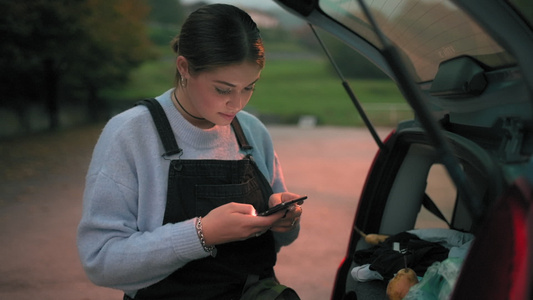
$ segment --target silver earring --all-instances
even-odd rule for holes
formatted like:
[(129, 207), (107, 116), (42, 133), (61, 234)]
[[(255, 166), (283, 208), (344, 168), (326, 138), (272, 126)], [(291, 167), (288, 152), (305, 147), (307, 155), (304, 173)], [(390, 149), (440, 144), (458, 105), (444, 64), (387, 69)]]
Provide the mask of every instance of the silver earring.
[(184, 89), (187, 85), (187, 80), (181, 76), (180, 79), (180, 84)]

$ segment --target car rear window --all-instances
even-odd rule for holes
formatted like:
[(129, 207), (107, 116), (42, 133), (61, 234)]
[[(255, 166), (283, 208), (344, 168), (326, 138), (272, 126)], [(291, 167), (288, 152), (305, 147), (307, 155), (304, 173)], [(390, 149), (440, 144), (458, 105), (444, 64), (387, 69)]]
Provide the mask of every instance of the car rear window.
[[(476, 59), (491, 69), (495, 69), (515, 64), (514, 58), (501, 47), (479, 26), (467, 15), (461, 11), (450, 1), (440, 0), (383, 0), (379, 1), (365, 1), (384, 34), (405, 53), (414, 69), (417, 76), (417, 81), (422, 82), (433, 80), (441, 62), (460, 56), (470, 56)], [(366, 18), (357, 0), (320, 0), (320, 8), (332, 18), (345, 26), (378, 48), (383, 48)]]

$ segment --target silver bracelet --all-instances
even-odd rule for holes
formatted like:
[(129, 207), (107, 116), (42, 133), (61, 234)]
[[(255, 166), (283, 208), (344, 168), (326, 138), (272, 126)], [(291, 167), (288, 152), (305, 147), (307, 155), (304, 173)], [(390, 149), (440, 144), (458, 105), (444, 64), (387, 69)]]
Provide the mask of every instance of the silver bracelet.
[(197, 217), (196, 226), (196, 230), (202, 246), (205, 252), (211, 253), (209, 254), (213, 257), (215, 257), (216, 256), (217, 250), (215, 246), (207, 246), (205, 240), (203, 232), (203, 229), (201, 221), (202, 217)]

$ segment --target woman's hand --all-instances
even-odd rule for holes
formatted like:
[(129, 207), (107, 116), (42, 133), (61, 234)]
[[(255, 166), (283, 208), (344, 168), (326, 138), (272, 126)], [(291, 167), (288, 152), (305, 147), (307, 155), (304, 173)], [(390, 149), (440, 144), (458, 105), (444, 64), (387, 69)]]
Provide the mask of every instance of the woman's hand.
[(207, 246), (217, 245), (234, 241), (244, 240), (262, 234), (270, 229), (273, 225), (281, 217), (278, 213), (267, 217), (257, 217), (256, 212), (253, 206), (249, 204), (233, 203), (229, 203), (218, 207), (209, 212), (206, 216), (202, 218), (202, 223), (204, 238)]
[[(253, 206), (249, 204), (233, 203), (229, 203), (218, 207), (209, 212), (206, 216), (202, 218), (202, 223), (204, 238), (207, 246), (211, 246), (236, 241), (243, 240), (260, 235), (269, 230), (280, 232), (286, 232), (291, 230), (299, 224), (302, 209), (298, 204), (292, 205), (286, 210), (281, 211), (268, 216), (262, 216), (258, 217)], [(286, 192), (271, 195), (269, 199), (269, 207), (298, 198), (300, 195)]]
[[(289, 231), (293, 229), (299, 224), (302, 212), (302, 208), (299, 204), (295, 204), (290, 206), (287, 210), (283, 210), (279, 212), (272, 215), (273, 216), (277, 216), (278, 218), (272, 225), (271, 230), (277, 232), (285, 232)], [(272, 207), (283, 202), (286, 202), (300, 197), (299, 195), (291, 193), (285, 192), (271, 195), (269, 201), (269, 207)]]

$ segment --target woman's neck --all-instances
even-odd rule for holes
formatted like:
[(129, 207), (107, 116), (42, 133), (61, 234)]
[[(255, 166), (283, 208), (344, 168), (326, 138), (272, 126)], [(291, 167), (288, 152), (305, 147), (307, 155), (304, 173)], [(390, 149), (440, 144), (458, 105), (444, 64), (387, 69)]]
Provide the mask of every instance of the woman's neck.
[(191, 107), (189, 99), (182, 89), (176, 87), (173, 92), (171, 97), (175, 107), (185, 119), (193, 125), (200, 128), (205, 129), (212, 128), (215, 124), (202, 117), (195, 116), (194, 114), (190, 113)]

